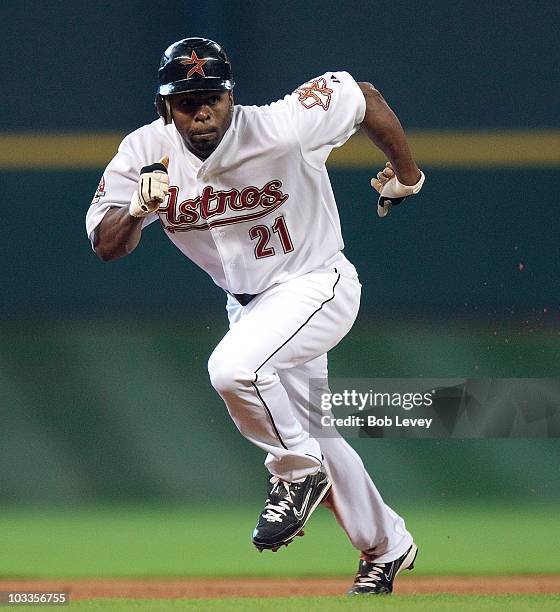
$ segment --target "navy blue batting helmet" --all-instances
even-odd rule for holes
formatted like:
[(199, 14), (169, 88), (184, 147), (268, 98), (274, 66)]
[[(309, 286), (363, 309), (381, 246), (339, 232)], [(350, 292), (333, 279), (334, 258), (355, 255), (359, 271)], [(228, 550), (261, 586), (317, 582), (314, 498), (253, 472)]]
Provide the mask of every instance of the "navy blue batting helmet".
[(185, 91), (208, 90), (231, 90), (234, 86), (231, 67), (225, 52), (219, 44), (209, 39), (192, 37), (176, 42), (166, 49), (161, 59), (159, 71), (159, 83), (158, 94), (165, 96)]
[(159, 83), (155, 103), (158, 114), (163, 117), (167, 124), (171, 121), (168, 105), (163, 97), (186, 91), (223, 90), (232, 90), (235, 84), (232, 78), (231, 65), (223, 48), (217, 43), (209, 39), (197, 37), (183, 39), (174, 43), (167, 48), (162, 56), (158, 73)]

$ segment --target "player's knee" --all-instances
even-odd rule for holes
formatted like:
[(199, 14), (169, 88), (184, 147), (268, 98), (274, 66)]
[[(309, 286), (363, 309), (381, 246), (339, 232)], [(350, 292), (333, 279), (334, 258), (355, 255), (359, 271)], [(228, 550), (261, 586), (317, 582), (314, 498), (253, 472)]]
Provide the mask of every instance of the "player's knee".
[(245, 388), (250, 382), (254, 374), (242, 366), (233, 355), (225, 355), (218, 349), (212, 353), (208, 363), (208, 369), (211, 383), (215, 390), (221, 395), (234, 394)]

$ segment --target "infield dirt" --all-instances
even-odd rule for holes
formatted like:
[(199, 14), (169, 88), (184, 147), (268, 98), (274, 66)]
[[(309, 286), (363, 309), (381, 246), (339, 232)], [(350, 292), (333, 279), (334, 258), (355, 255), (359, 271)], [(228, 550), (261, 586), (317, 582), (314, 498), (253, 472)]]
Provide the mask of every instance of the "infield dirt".
[[(209, 579), (118, 579), (52, 580), (24, 579), (0, 580), (0, 591), (69, 592), (72, 599), (110, 598), (119, 597), (146, 599), (255, 597), (274, 597), (343, 595), (349, 587), (351, 581), (347, 578), (245, 578)], [(440, 593), (490, 595), (517, 594), (560, 593), (560, 575), (548, 576), (465, 577), (404, 577), (396, 582), (395, 592), (403, 595)]]

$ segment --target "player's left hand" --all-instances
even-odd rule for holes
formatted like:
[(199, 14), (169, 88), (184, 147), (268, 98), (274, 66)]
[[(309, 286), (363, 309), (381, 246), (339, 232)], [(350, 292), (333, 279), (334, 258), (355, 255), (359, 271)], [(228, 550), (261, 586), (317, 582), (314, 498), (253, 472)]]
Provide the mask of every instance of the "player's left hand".
[(414, 185), (404, 185), (398, 180), (390, 162), (387, 162), (385, 168), (377, 174), (377, 178), (372, 178), (371, 185), (380, 195), (378, 201), (377, 211), (379, 217), (385, 217), (389, 212), (391, 206), (400, 204), (405, 198), (411, 195), (417, 194), (421, 189), (425, 179), (424, 173), (420, 172), (421, 176), (418, 182)]

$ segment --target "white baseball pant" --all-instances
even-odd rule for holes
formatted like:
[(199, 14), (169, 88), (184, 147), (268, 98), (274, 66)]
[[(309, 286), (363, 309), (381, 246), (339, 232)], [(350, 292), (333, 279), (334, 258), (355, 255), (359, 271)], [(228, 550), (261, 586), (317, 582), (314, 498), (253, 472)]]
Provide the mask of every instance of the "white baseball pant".
[(358, 455), (340, 435), (315, 439), (309, 435), (309, 378), (327, 379), (327, 354), (350, 330), (358, 313), (361, 287), (354, 266), (340, 253), (323, 267), (283, 283), (272, 286), (243, 307), (232, 296), (227, 301), (230, 329), (212, 353), (208, 365), (211, 382), (225, 402), (231, 416), (242, 435), (267, 452), (265, 464), (271, 474), (289, 482), (303, 479), (324, 464), (332, 480), (332, 491), (328, 504), (353, 545), (369, 560), (388, 562), (400, 557), (411, 546), (412, 538), (406, 529), (403, 519), (384, 503)]

